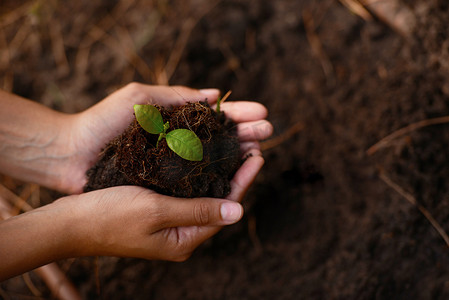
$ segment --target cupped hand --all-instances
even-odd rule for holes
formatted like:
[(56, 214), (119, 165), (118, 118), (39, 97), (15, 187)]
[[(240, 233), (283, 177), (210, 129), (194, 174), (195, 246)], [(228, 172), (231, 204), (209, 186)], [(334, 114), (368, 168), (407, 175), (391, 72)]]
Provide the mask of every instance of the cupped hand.
[(108, 255), (179, 261), (185, 260), (199, 244), (219, 231), (222, 226), (238, 222), (244, 211), (239, 203), (264, 163), (259, 148), (258, 140), (267, 138), (272, 132), (272, 125), (263, 119), (268, 115), (265, 107), (257, 103), (245, 101), (226, 102), (221, 105), (222, 110), (237, 123), (242, 152), (247, 158), (231, 181), (231, 193), (225, 199), (205, 198), (183, 199), (161, 195), (150, 190), (135, 186), (120, 186), (81, 194), (86, 179), (85, 172), (95, 163), (102, 148), (114, 137), (124, 131), (133, 119), (133, 104), (180, 105), (188, 101), (208, 100), (212, 104), (216, 102), (219, 92), (214, 89), (200, 91), (178, 86), (171, 87), (153, 86), (133, 83), (119, 90), (88, 110), (75, 115), (65, 115), (53, 112), (34, 105), (33, 108), (47, 115), (51, 130), (56, 127), (55, 133), (44, 146), (51, 149), (48, 159), (54, 163), (48, 165), (52, 175), (45, 177), (42, 183), (66, 193), (73, 194), (50, 204), (0, 223), (0, 259), (3, 263), (0, 273), (0, 280), (16, 275), (41, 265), (64, 258), (88, 255)]
[[(213, 89), (197, 90), (181, 86), (154, 86), (136, 83), (132, 83), (117, 91), (89, 109), (76, 115), (72, 116), (67, 136), (68, 144), (72, 154), (62, 167), (60, 174), (71, 174), (63, 178), (59, 190), (70, 193), (81, 193), (86, 180), (85, 172), (95, 163), (101, 151), (109, 141), (124, 131), (134, 118), (133, 111), (133, 104), (159, 104), (165, 106), (172, 106), (181, 105), (187, 102), (201, 101), (207, 99), (210, 104), (215, 104), (219, 95), (219, 90)], [(259, 103), (247, 101), (228, 101), (221, 104), (221, 109), (238, 124), (238, 133), (241, 144), (242, 153), (259, 149), (258, 140), (264, 139), (270, 136), (272, 132), (272, 125), (264, 119), (267, 115), (267, 109)]]
[[(90, 226), (81, 225), (80, 232), (86, 229), (95, 231), (85, 233), (94, 239), (88, 239), (89, 247), (82, 247), (90, 251), (87, 255), (105, 255), (126, 256), (177, 261), (186, 259), (198, 245), (219, 231), (223, 225), (235, 223), (242, 217), (243, 209), (239, 203), (264, 163), (259, 148), (258, 141), (271, 135), (272, 125), (264, 119), (267, 115), (267, 110), (263, 105), (248, 101), (229, 101), (221, 104), (221, 109), (238, 124), (238, 133), (241, 144), (242, 154), (248, 157), (235, 175), (231, 182), (231, 194), (225, 199), (199, 198), (183, 199), (161, 195), (149, 190), (138, 187), (116, 187), (79, 195), (77, 201), (83, 207), (87, 222), (80, 222), (76, 224), (90, 224)], [(134, 83), (114, 93), (90, 109), (78, 115), (76, 123), (84, 125), (78, 129), (76, 136), (79, 159), (85, 163), (76, 165), (83, 174), (98, 158), (98, 154), (108, 141), (123, 131), (133, 119), (133, 104), (181, 105), (189, 101), (207, 100), (211, 104), (216, 103), (219, 93), (217, 89), (197, 90), (179, 86), (167, 87), (146, 85)], [(84, 178), (72, 183), (75, 191), (80, 191), (85, 182)]]
[(188, 258), (197, 246), (218, 232), (222, 226), (232, 224), (238, 221), (243, 216), (243, 208), (239, 203), (249, 186), (256, 176), (263, 164), (263, 160), (255, 150), (254, 155), (249, 157), (238, 171), (231, 183), (232, 192), (226, 199), (208, 198), (194, 198), (188, 199), (165, 196), (144, 188), (133, 186), (124, 186), (105, 189), (68, 197), (54, 203), (54, 205), (67, 205), (60, 211), (67, 211), (67, 206), (74, 208), (69, 210), (77, 217), (70, 227), (74, 237), (66, 246), (74, 252), (67, 256), (90, 255), (105, 255), (176, 261), (182, 261)]
[(235, 223), (242, 217), (243, 209), (239, 203), (263, 164), (263, 160), (255, 149), (235, 175), (231, 183), (232, 192), (226, 199), (208, 198), (183, 199), (161, 195), (145, 188), (134, 186), (120, 186), (62, 198), (50, 204), (0, 223), (0, 259), (2, 263), (0, 270), (0, 281), (20, 274), (48, 263), (70, 257), (102, 255), (176, 261), (182, 261), (188, 258), (197, 246), (219, 231), (222, 226)]

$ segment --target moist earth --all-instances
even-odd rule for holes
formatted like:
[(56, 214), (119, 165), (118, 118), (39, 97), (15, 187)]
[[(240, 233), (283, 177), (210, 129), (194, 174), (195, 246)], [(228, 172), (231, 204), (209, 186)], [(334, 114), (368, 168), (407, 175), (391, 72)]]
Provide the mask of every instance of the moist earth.
[(181, 158), (169, 148), (165, 139), (157, 143), (159, 135), (151, 134), (144, 130), (135, 119), (125, 132), (112, 140), (103, 150), (97, 163), (87, 171), (88, 181), (84, 189), (86, 192), (98, 189), (121, 185), (136, 185), (146, 187), (167, 195), (181, 197), (212, 197), (223, 198), (229, 194), (231, 190), (230, 181), (241, 163), (240, 147), (235, 124), (231, 119), (227, 119), (223, 112), (216, 112), (212, 110), (207, 102), (195, 102), (167, 109), (161, 106), (156, 106), (161, 113), (163, 120), (168, 121), (170, 125), (168, 131), (184, 128), (193, 131), (201, 141), (203, 146), (203, 159), (199, 161), (192, 161)]

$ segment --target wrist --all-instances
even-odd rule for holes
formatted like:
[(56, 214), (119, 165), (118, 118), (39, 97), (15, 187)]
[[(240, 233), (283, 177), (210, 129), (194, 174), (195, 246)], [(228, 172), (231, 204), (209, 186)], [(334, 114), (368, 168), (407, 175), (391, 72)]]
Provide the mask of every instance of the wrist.
[(57, 112), (35, 102), (10, 94), (0, 91), (0, 103), (2, 108), (0, 112), (0, 172), (22, 180), (36, 183), (60, 190), (66, 184), (60, 179), (69, 176), (74, 174), (62, 174), (70, 169), (64, 167), (71, 158), (75, 151), (71, 142), (71, 121), (75, 117)]
[(76, 223), (76, 215), (72, 213), (71, 204), (67, 201), (57, 201), (53, 203), (23, 214), (18, 216), (12, 217), (0, 223), (0, 260), (2, 263), (2, 268), (0, 268), (0, 280), (12, 277), (25, 272), (57, 260), (77, 256), (77, 236), (72, 226)]
[(105, 234), (102, 230), (109, 227), (104, 224), (104, 220), (107, 213), (107, 209), (101, 205), (102, 201), (102, 191), (95, 192), (85, 193), (77, 195), (73, 195), (62, 198), (53, 203), (56, 209), (60, 206), (65, 215), (64, 231), (67, 233), (64, 241), (63, 252), (68, 257), (95, 256), (104, 254)]
[(87, 171), (89, 162), (84, 159), (86, 155), (84, 150), (78, 144), (81, 139), (77, 129), (83, 124), (79, 122), (78, 114), (74, 115), (69, 115), (65, 114), (58, 120), (59, 127), (54, 137), (54, 143), (48, 148), (48, 159), (50, 162), (44, 170), (46, 177), (47, 175), (45, 186), (70, 194), (77, 194), (81, 193), (86, 180), (85, 172)]
[(80, 197), (82, 195), (72, 195), (61, 198), (46, 206), (51, 215), (55, 218), (58, 228), (54, 234), (55, 238), (58, 242), (57, 248), (59, 257), (54, 258), (56, 259), (60, 259), (84, 256), (90, 255), (89, 240), (91, 237), (92, 232), (90, 232), (93, 228), (89, 225), (90, 220), (84, 210), (85, 204)]

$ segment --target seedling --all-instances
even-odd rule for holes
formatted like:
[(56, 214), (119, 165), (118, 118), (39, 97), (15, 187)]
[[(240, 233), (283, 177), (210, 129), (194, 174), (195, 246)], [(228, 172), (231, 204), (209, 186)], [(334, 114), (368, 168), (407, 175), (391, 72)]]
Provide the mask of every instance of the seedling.
[(164, 122), (161, 114), (157, 108), (151, 105), (134, 105), (134, 110), (137, 121), (144, 130), (151, 134), (159, 134), (156, 146), (157, 149), (160, 141), (165, 138), (168, 146), (171, 150), (184, 159), (192, 161), (201, 161), (203, 158), (203, 147), (201, 141), (193, 131), (186, 129), (177, 129), (166, 132), (169, 128), (169, 122)]
[(231, 180), (242, 164), (242, 160), (236, 123), (222, 112), (217, 114), (207, 101), (198, 101), (167, 108), (155, 105), (134, 105), (135, 116), (125, 131), (110, 141), (105, 147), (96, 163), (87, 172), (88, 181), (84, 188), (85, 192), (120, 185), (135, 185), (144, 187), (166, 195), (185, 198), (204, 197), (225, 198), (231, 191)]

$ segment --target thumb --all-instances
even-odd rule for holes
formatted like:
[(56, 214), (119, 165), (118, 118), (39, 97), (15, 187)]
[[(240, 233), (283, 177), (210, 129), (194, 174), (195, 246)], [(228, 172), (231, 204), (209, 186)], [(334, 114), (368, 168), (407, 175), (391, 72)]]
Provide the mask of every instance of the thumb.
[(169, 227), (190, 226), (217, 226), (234, 224), (240, 220), (243, 215), (243, 207), (237, 202), (227, 200), (212, 198), (198, 198), (186, 199), (167, 197), (166, 201), (164, 201), (164, 214), (166, 219), (165, 222), (161, 222), (165, 228)]

